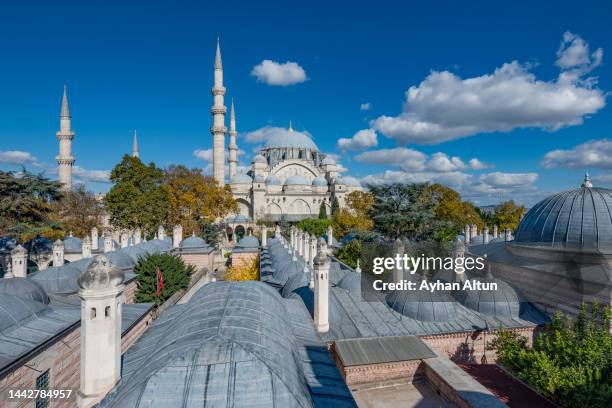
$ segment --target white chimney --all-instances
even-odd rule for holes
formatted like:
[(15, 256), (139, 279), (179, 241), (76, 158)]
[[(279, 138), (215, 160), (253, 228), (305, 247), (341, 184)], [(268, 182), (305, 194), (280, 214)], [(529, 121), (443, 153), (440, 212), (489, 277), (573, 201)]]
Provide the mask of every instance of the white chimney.
[(318, 242), (317, 249), (317, 255), (314, 260), (314, 273), (315, 277), (314, 300), (314, 321), (316, 330), (320, 333), (324, 333), (329, 331), (329, 276), (330, 262), (327, 253), (327, 246), (324, 239), (321, 238)]

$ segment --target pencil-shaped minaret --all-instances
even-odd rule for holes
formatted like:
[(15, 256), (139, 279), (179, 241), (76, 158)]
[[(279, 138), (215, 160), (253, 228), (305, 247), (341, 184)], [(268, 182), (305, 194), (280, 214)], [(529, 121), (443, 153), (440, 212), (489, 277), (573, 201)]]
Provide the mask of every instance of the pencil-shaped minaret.
[(72, 183), (72, 170), (75, 159), (72, 153), (71, 147), (74, 136), (71, 127), (71, 119), (67, 95), (67, 88), (65, 84), (61, 107), (60, 118), (60, 129), (56, 134), (59, 144), (59, 153), (56, 157), (58, 168), (59, 181), (63, 190), (70, 190)]
[(237, 134), (236, 127), (236, 120), (235, 116), (234, 103), (232, 99), (230, 112), (229, 149), (229, 155), (228, 159), (229, 165), (229, 177), (230, 179), (236, 175), (237, 169), (237, 153), (238, 147), (236, 143), (236, 138)]
[(225, 153), (224, 138), (227, 130), (225, 126), (225, 115), (227, 110), (224, 104), (224, 96), (226, 91), (223, 85), (223, 74), (220, 47), (218, 38), (214, 68), (214, 85), (211, 91), (212, 93), (214, 102), (211, 111), (213, 118), (213, 123), (211, 129), (213, 149), (213, 177), (220, 185), (224, 185), (224, 167)]

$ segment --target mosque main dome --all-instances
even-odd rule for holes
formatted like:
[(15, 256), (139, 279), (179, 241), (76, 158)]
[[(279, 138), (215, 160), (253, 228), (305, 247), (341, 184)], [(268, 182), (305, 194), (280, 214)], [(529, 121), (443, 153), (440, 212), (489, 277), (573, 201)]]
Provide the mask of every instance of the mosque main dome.
[(318, 147), (310, 137), (304, 133), (292, 130), (290, 127), (288, 130), (282, 130), (280, 129), (269, 138), (263, 148), (264, 150), (271, 149), (282, 149), (286, 148), (303, 149), (314, 151), (319, 151)]
[(521, 245), (537, 246), (607, 254), (612, 254), (612, 189), (594, 188), (587, 173), (582, 187), (555, 194), (541, 201), (531, 208), (519, 225), (515, 238), (515, 243)]

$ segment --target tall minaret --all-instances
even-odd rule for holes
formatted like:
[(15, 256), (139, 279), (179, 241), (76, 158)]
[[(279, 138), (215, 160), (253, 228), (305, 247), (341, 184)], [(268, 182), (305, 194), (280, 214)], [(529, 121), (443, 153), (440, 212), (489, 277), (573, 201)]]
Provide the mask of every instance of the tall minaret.
[(213, 143), (213, 174), (214, 178), (220, 185), (224, 185), (224, 163), (225, 159), (224, 148), (224, 138), (227, 131), (224, 120), (227, 109), (224, 104), (225, 87), (223, 85), (223, 76), (221, 55), (219, 42), (218, 38), (214, 68), (214, 85), (211, 91), (213, 96), (214, 103), (211, 109), (213, 117), (213, 123), (210, 130), (212, 135)]
[(134, 158), (138, 158), (139, 156), (139, 150), (138, 146), (137, 133), (136, 129), (134, 129), (133, 146), (133, 151), (132, 155)]
[(229, 134), (230, 138), (229, 145), (229, 160), (228, 158), (229, 166), (229, 175), (230, 179), (236, 175), (237, 167), (237, 150), (236, 137), (237, 133), (236, 128), (236, 120), (235, 116), (234, 103), (232, 98), (230, 114), (230, 129)]
[(72, 168), (75, 161), (71, 148), (72, 140), (74, 138), (74, 134), (71, 129), (71, 119), (68, 102), (66, 85), (64, 85), (64, 91), (62, 101), (60, 116), (60, 129), (56, 134), (57, 138), (59, 141), (59, 153), (56, 159), (58, 166), (59, 181), (63, 190), (70, 190), (72, 181)]

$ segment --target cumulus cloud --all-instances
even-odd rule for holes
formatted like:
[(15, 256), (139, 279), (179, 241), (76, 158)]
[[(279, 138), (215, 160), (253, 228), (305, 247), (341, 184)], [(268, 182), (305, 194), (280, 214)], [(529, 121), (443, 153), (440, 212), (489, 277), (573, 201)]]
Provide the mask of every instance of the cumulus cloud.
[(486, 174), (480, 176), (480, 181), (488, 185), (498, 187), (513, 187), (529, 185), (534, 183), (538, 178), (538, 173), (510, 173), (494, 172)]
[(362, 111), (366, 111), (370, 109), (371, 108), (371, 104), (369, 103), (363, 103), (361, 104), (360, 105), (360, 110)]
[(417, 86), (410, 87), (406, 92), (406, 100), (399, 116), (381, 116), (369, 122), (372, 128), (402, 144), (410, 143), (433, 144), (486, 132), (506, 132), (519, 128), (538, 128), (550, 131), (583, 123), (584, 117), (597, 112), (605, 106), (605, 94), (596, 87), (597, 77), (583, 77), (601, 63), (603, 52), (600, 48), (589, 55), (588, 44), (577, 35), (566, 33), (558, 53), (557, 64), (561, 70), (559, 77), (552, 81), (539, 80), (530, 70), (530, 66), (514, 61), (504, 64), (490, 74), (464, 79), (448, 71), (433, 71)]
[(368, 151), (360, 154), (355, 157), (357, 161), (375, 164), (399, 165), (402, 170), (407, 171), (426, 171), (438, 173), (447, 173), (456, 171), (473, 170), (480, 170), (492, 166), (485, 163), (474, 157), (466, 163), (457, 156), (450, 157), (446, 153), (440, 152), (434, 153), (429, 157), (424, 153), (410, 148), (402, 147), (398, 147), (390, 149), (383, 149)]
[(267, 59), (252, 68), (251, 75), (256, 77), (257, 81), (265, 83), (272, 86), (286, 86), (304, 82), (308, 79), (305, 71), (298, 63), (289, 61), (284, 63), (280, 63)]
[(19, 165), (23, 165), (30, 164), (37, 167), (41, 165), (35, 156), (28, 152), (22, 151), (15, 150), (11, 151), (0, 151), (0, 163), (4, 164)]
[(108, 183), (110, 176), (110, 170), (89, 170), (79, 166), (73, 166), (73, 176), (78, 180), (83, 182), (104, 183)]
[(593, 140), (576, 146), (569, 150), (558, 149), (546, 153), (542, 161), (543, 168), (555, 168), (559, 167), (577, 169), (586, 169), (593, 168), (612, 169), (612, 141), (605, 139)]
[(338, 139), (337, 144), (338, 149), (342, 151), (368, 149), (366, 148), (377, 146), (378, 144), (377, 136), (376, 132), (372, 129), (364, 129), (357, 132), (350, 138), (342, 138)]

